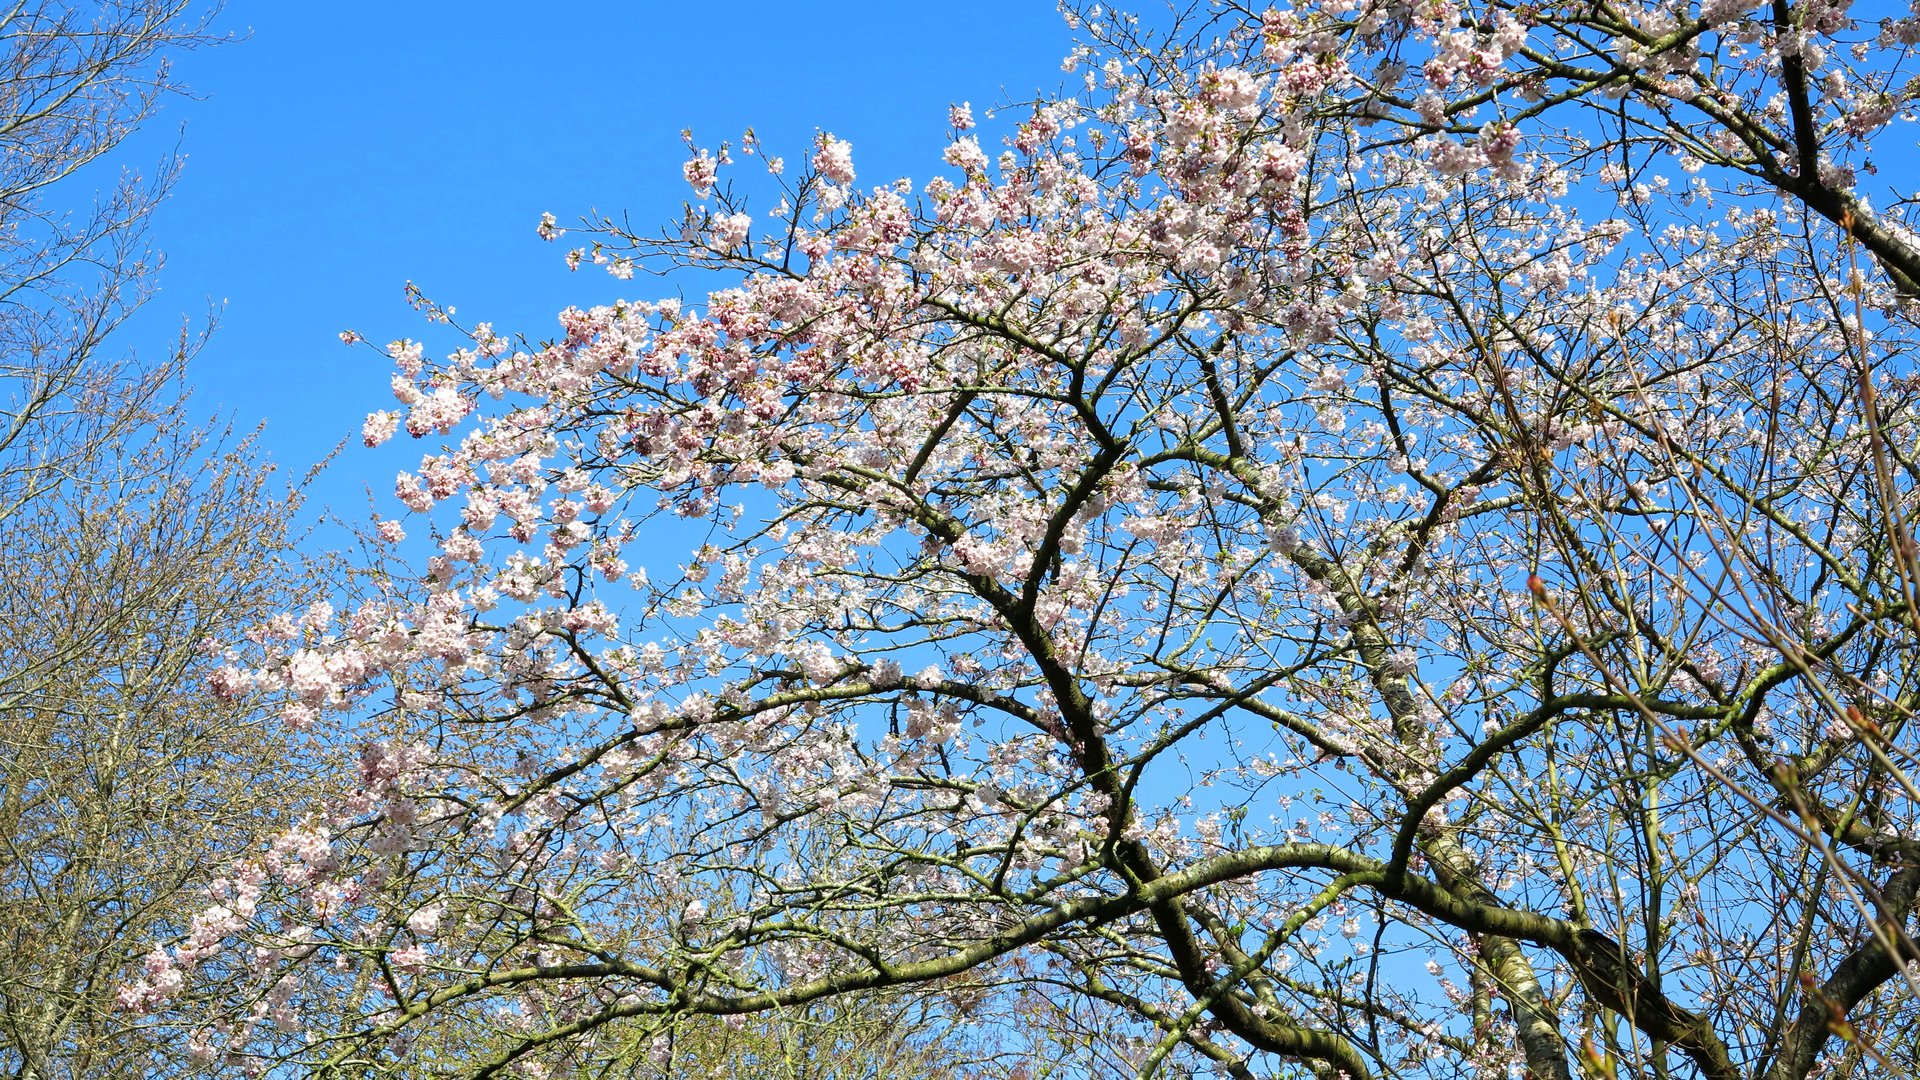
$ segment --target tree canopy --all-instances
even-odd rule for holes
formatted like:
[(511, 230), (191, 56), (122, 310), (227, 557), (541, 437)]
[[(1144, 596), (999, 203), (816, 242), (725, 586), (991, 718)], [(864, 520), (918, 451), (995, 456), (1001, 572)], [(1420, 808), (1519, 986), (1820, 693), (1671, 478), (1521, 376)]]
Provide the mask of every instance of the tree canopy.
[(552, 338), (524, 338), (418, 299), (435, 341), (393, 343), (395, 409), (367, 418), (369, 445), (406, 431), (427, 449), (396, 483), (376, 596), (271, 622), (209, 682), (212, 695), (277, 694), (287, 723), (376, 732), (354, 765), (358, 792), (283, 835), (125, 995), (131, 1008), (157, 1008), (202, 966), (252, 965), (256, 999), (206, 1016), (194, 1055), (324, 1076), (635, 1076), (674, 1065), (693, 1031), (881, 992), (1014, 1033), (1077, 1031), (1081, 1072), (1378, 1077), (1640, 1075), (1783, 1080), (1883, 1074), (1919, 1060), (1912, 919), (1920, 873), (1911, 723), (1920, 694), (1913, 282), (1920, 280), (1901, 140), (1920, 21), (1831, 0), (1633, 2), (1314, 0), (1264, 11), (1218, 2), (1144, 20), (1087, 7), (1064, 91), (980, 117), (956, 105), (944, 162), (923, 182), (861, 183), (854, 146), (827, 132), (787, 162), (755, 139), (689, 143), (684, 217), (656, 234), (611, 219), (539, 224), (574, 266), (666, 278), (642, 298), (563, 312)]

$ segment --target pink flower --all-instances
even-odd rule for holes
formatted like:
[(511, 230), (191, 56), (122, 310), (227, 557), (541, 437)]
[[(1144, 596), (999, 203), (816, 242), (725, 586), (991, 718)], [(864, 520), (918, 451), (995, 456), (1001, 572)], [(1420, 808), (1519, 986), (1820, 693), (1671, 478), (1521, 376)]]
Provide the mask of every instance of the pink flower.
[(410, 377), (417, 375), (424, 364), (424, 346), (419, 342), (404, 339), (391, 342), (388, 346), (388, 354), (394, 361), (400, 372)]
[(416, 512), (425, 512), (431, 508), (433, 499), (426, 489), (422, 487), (419, 480), (411, 474), (402, 472), (396, 475), (395, 496), (410, 509)]
[(427, 954), (423, 945), (415, 944), (394, 951), (388, 955), (393, 967), (403, 972), (414, 974), (422, 973), (427, 967)]
[(217, 669), (208, 676), (207, 681), (208, 690), (216, 699), (230, 700), (245, 692), (251, 681), (245, 672), (235, 665), (229, 664)]
[(811, 160), (812, 167), (826, 179), (836, 184), (845, 185), (851, 184), (855, 178), (850, 143), (825, 133), (819, 137), (818, 148)]
[(705, 199), (710, 195), (717, 180), (718, 161), (704, 149), (699, 151), (683, 165), (683, 175), (693, 191), (696, 198)]
[(1248, 108), (1256, 103), (1259, 95), (1259, 82), (1250, 74), (1242, 70), (1231, 68), (1206, 72), (1201, 79), (1201, 99), (1209, 105), (1227, 111), (1236, 111)]
[(287, 668), (288, 685), (297, 695), (310, 702), (317, 702), (325, 699), (334, 688), (334, 675), (328, 669), (324, 657), (316, 650), (302, 649), (295, 652), (289, 660)]
[(724, 251), (732, 251), (747, 239), (752, 221), (751, 216), (742, 212), (715, 216), (712, 225), (712, 234), (715, 248)]
[(483, 549), (479, 541), (470, 534), (461, 529), (454, 529), (442, 543), (442, 549), (449, 558), (459, 562), (476, 562), (483, 556)]
[(142, 1014), (148, 1011), (147, 1001), (151, 991), (150, 985), (144, 980), (137, 980), (131, 983), (123, 984), (115, 991), (116, 1006), (120, 1011)]
[(448, 433), (473, 407), (473, 400), (450, 387), (441, 387), (413, 403), (407, 422), (407, 429), (410, 435), (419, 437), (429, 432)]
[(949, 145), (944, 154), (944, 160), (950, 165), (960, 168), (963, 172), (972, 175), (984, 172), (989, 160), (974, 136), (966, 136)]
[(363, 444), (369, 448), (378, 446), (389, 440), (398, 430), (401, 415), (392, 411), (378, 411), (368, 415), (363, 426)]
[(444, 908), (439, 904), (430, 904), (415, 911), (406, 921), (409, 930), (418, 937), (427, 938), (435, 935), (441, 923)]

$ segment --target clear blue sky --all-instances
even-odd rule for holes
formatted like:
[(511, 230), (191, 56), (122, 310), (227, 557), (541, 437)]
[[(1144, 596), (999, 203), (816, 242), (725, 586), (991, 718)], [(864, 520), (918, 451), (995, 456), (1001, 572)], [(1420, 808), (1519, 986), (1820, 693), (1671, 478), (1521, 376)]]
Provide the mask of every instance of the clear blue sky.
[[(351, 327), (377, 342), (424, 334), (425, 324), (402, 301), (402, 284), (411, 279), (469, 320), (544, 336), (561, 307), (664, 292), (656, 281), (616, 282), (595, 270), (568, 274), (560, 246), (539, 242), (533, 229), (542, 210), (568, 223), (587, 211), (630, 212), (636, 226), (674, 219), (688, 192), (680, 176), (683, 127), (709, 146), (754, 127), (773, 152), (801, 159), (816, 128), (853, 140), (863, 185), (905, 174), (923, 181), (937, 168), (949, 101), (970, 100), (977, 109), (1057, 85), (1070, 34), (1048, 0), (992, 0), (961, 5), (865, 2), (670, 4), (639, 2), (237, 2), (218, 24), (245, 40), (183, 57), (176, 69), (196, 97), (172, 101), (118, 162), (144, 171), (177, 141), (187, 160), (176, 193), (155, 221), (155, 241), (168, 257), (158, 295), (119, 344), (145, 352), (162, 351), (181, 322), (218, 308), (220, 327), (192, 372), (197, 404), (248, 426), (263, 420), (271, 456), (297, 473), (357, 430), (366, 411), (389, 406), (386, 366), (371, 351), (342, 347), (337, 333)], [(356, 437), (314, 493), (354, 518), (364, 514), (366, 486), (387, 499), (394, 461), (360, 450)]]

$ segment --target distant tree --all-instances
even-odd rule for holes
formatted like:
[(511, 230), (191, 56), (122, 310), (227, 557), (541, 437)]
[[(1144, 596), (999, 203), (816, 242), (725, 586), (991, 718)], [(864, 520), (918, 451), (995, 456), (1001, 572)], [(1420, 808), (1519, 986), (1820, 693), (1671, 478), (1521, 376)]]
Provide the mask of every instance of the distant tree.
[[(0, 443), (9, 455), (0, 470), (0, 516), (9, 516), (52, 481), (67, 475), (66, 463), (91, 453), (90, 445), (144, 424), (150, 415), (138, 399), (114, 409), (97, 391), (113, 384), (122, 361), (102, 351), (106, 337), (149, 297), (158, 260), (148, 248), (149, 218), (176, 178), (176, 163), (164, 161), (155, 176), (105, 172), (107, 156), (152, 115), (164, 96), (177, 90), (169, 70), (172, 53), (207, 41), (204, 5), (186, 0), (109, 0), (97, 4), (38, 0), (8, 5), (0, 18), (0, 375), (6, 379), (6, 410)], [(144, 383), (136, 377), (114, 392), (137, 398), (161, 392), (167, 378)], [(76, 193), (99, 189), (103, 180), (109, 190), (83, 200)]]
[[(252, 702), (213, 698), (203, 684), (222, 661), (206, 645), (241, 632), (300, 594), (289, 565), (288, 507), (246, 445), (222, 451), (179, 419), (180, 403), (164, 398), (145, 424), (66, 458), (64, 477), (47, 479), (1, 523), (7, 555), (0, 567), (0, 1005), (0, 1067), (7, 1076), (51, 1080), (172, 1075), (186, 1061), (183, 1032), (119, 1009), (116, 996), (158, 941), (183, 936), (208, 902), (208, 888), (264, 838), (283, 828), (303, 782), (301, 741)], [(72, 404), (89, 415), (125, 408), (145, 387), (115, 382)]]
[(206, 40), (206, 4), (171, 2), (17, 3), (0, 12), (0, 1075), (41, 1080), (175, 1075), (188, 1064), (184, 1035), (158, 1019), (140, 1021), (117, 1006), (116, 993), (138, 974), (155, 941), (184, 935), (230, 861), (278, 828), (300, 781), (298, 739), (249, 702), (210, 697), (203, 683), (222, 661), (207, 650), (295, 602), (300, 584), (288, 565), (290, 499), (276, 492), (254, 446), (190, 424), (180, 375), (194, 344), (185, 337), (158, 360), (136, 360), (112, 335), (150, 294), (158, 260), (147, 250), (149, 217), (175, 178), (171, 162), (149, 179), (109, 171), (109, 157), (174, 88), (168, 58)]
[[(708, 1025), (976, 979), (997, 989), (996, 1016), (1034, 1021), (1029, 1067), (1103, 1076), (1834, 1078), (1910, 1074), (1920, 1062), (1920, 782), (1920, 413), (1912, 147), (1920, 16), (1834, 0), (1315, 0), (1261, 11), (1223, 0), (1145, 22), (1085, 4), (1074, 88), (1001, 113), (998, 147), (956, 106), (944, 166), (923, 182), (857, 186), (853, 147), (828, 133), (789, 163), (753, 142), (692, 148), (686, 216), (657, 235), (591, 220), (571, 264), (672, 276), (656, 297), (567, 310), (547, 341), (455, 326), (444, 349), (394, 342), (400, 411), (368, 418), (369, 443), (404, 430), (429, 443), (386, 531), (436, 545), (332, 630), (283, 626), (224, 677), (325, 717), (377, 713), (397, 734), (360, 758), (357, 795), (288, 833), (254, 871), (267, 893), (254, 919), (225, 918), (226, 941), (170, 955), (139, 993), (221, 956), (254, 964), (277, 1029), (209, 1016), (207, 1036), (238, 1057), (321, 1076), (619, 1076), (633, 1048)], [(468, 1058), (416, 1057), (435, 1030), (487, 1030)]]

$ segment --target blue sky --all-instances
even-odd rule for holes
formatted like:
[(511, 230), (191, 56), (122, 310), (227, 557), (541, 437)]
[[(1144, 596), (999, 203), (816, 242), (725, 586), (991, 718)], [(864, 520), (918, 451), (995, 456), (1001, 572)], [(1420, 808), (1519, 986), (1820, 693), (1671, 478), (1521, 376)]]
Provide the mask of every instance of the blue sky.
[(568, 274), (560, 247), (538, 241), (533, 228), (544, 210), (569, 223), (587, 211), (628, 212), (638, 227), (667, 223), (684, 201), (682, 128), (711, 146), (754, 126), (772, 152), (802, 159), (817, 128), (854, 141), (863, 186), (906, 174), (922, 181), (937, 168), (949, 101), (969, 100), (979, 109), (1058, 85), (1070, 32), (1046, 0), (992, 0), (961, 5), (867, 2), (681, 4), (582, 2), (455, 2), (350, 3), (232, 3), (217, 26), (245, 39), (180, 58), (175, 69), (195, 97), (173, 100), (116, 163), (145, 171), (177, 142), (187, 161), (175, 194), (155, 220), (155, 242), (168, 255), (159, 293), (119, 342), (123, 348), (158, 353), (187, 321), (218, 311), (219, 327), (191, 373), (199, 410), (216, 411), (244, 427), (265, 421), (265, 446), (276, 461), (299, 473), (344, 438), (356, 437), (315, 489), (315, 498), (359, 518), (369, 486), (387, 503), (393, 462), (360, 450), (356, 435), (365, 412), (388, 406), (387, 367), (372, 351), (342, 347), (337, 333), (351, 327), (374, 341), (430, 336), (401, 293), (409, 279), (469, 320), (541, 337), (564, 306), (667, 291), (654, 281), (615, 282), (594, 270)]

